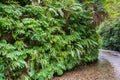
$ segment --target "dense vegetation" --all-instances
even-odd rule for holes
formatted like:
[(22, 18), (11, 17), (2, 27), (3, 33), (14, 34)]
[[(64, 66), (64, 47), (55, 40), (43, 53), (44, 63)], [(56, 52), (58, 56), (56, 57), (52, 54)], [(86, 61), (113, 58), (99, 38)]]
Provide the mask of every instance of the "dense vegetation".
[(100, 30), (101, 28), (100, 32), (102, 36), (103, 48), (106, 49), (118, 51), (120, 51), (120, 19), (118, 18), (113, 21), (107, 22), (106, 24), (104, 23), (100, 26)]
[(25, 5), (23, 6), (25, 7), (20, 6), (21, 4), (9, 2), (11, 0), (8, 0), (8, 2), (1, 1), (0, 6), (0, 80), (46, 80), (51, 78), (54, 74), (61, 75), (62, 75), (64, 70), (69, 70), (76, 66), (76, 65), (85, 64), (89, 62), (92, 62), (97, 59), (98, 55), (98, 35), (96, 32), (95, 26), (92, 25), (92, 18), (91, 20), (92, 15), (91, 10), (83, 8), (82, 4), (78, 3), (77, 3), (73, 0), (68, 1), (66, 0), (43, 0), (41, 4), (39, 6)]
[(107, 18), (105, 22), (100, 25), (99, 31), (101, 34), (103, 43), (103, 47), (104, 49), (108, 49), (113, 50), (120, 51), (120, 12), (119, 14), (120, 10), (119, 9), (120, 5), (120, 1), (118, 0), (113, 0), (115, 1), (111, 0), (105, 0), (104, 2), (101, 0), (103, 3), (101, 4), (103, 8), (104, 8), (108, 15), (107, 14)]

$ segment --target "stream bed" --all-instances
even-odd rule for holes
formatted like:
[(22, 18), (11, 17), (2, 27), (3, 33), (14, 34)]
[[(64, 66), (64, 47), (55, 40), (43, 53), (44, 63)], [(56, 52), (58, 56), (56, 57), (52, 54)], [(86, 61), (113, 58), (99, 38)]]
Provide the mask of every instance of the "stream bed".
[(66, 72), (61, 76), (57, 76), (51, 79), (54, 80), (120, 80), (120, 53), (119, 53), (115, 51), (104, 50), (100, 50), (99, 55), (98, 61), (95, 63), (89, 64), (91, 65), (82, 66), (78, 66), (74, 69), (70, 71)]

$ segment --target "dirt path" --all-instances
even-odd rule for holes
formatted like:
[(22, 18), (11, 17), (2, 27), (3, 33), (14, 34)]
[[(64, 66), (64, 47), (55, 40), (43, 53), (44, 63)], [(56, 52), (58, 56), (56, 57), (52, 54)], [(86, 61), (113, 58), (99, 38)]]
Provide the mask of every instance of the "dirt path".
[(116, 52), (112, 51), (104, 50), (100, 50), (99, 59), (97, 63), (91, 64), (87, 66), (79, 66), (73, 70), (65, 73), (66, 74), (62, 74), (64, 75), (59, 77), (55, 77), (51, 80), (120, 80), (120, 54)]

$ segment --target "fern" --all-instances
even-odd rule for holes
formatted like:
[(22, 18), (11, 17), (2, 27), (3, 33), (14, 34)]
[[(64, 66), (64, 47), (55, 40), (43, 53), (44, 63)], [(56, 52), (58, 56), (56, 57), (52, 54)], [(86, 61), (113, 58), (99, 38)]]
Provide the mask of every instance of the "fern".
[(8, 5), (0, 3), (0, 26), (1, 24), (0, 31), (0, 78), (4, 80), (12, 80), (10, 79), (17, 80), (47, 80), (51, 78), (54, 74), (61, 75), (62, 75), (65, 70), (69, 70), (78, 65), (96, 60), (98, 56), (98, 33), (97, 35), (96, 30), (92, 25), (91, 27), (91, 22), (92, 20), (90, 19), (92, 15), (89, 10), (85, 10), (81, 4), (75, 2), (75, 0), (65, 1), (67, 0), (42, 0), (42, 4), (39, 6), (26, 5), (23, 7), (19, 5), (13, 5), (8, 3)]

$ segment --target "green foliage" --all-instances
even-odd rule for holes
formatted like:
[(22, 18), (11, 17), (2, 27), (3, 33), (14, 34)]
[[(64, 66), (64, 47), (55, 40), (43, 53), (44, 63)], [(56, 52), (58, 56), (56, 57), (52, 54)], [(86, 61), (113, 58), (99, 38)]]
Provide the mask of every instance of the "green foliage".
[(112, 21), (105, 23), (103, 23), (100, 27), (99, 33), (100, 31), (102, 38), (103, 36), (103, 48), (113, 50), (120, 51), (120, 21), (119, 16), (118, 18)]
[[(120, 44), (119, 46), (120, 42), (120, 35), (119, 37), (120, 33), (120, 25), (119, 27), (120, 20), (120, 16), (119, 18), (120, 14), (119, 11), (120, 13), (119, 7), (120, 9), (120, 1), (118, 0), (113, 0), (115, 1), (111, 0), (99, 0), (98, 3), (100, 3), (107, 13), (108, 14), (107, 18), (104, 23), (101, 24), (99, 29), (99, 33), (100, 32), (103, 39), (102, 38), (103, 44), (104, 45), (102, 45), (104, 49), (107, 49), (120, 51)], [(98, 1), (96, 0), (95, 0), (96, 2)]]
[(104, 8), (105, 8), (109, 15), (112, 20), (118, 17), (120, 15), (119, 11), (120, 13), (119, 7), (120, 9), (120, 1), (118, 0), (113, 0), (115, 1), (111, 0), (105, 0), (103, 4)]
[[(97, 6), (98, 10), (98, 11), (102, 12), (100, 11), (107, 13), (107, 17), (110, 19), (112, 20), (118, 17), (120, 15), (119, 11), (120, 13), (119, 7), (120, 9), (120, 1), (118, 0), (94, 0), (95, 5)], [(109, 16), (110, 17), (108, 17), (108, 16)]]
[(0, 0), (1, 3), (8, 4), (16, 4), (17, 5), (18, 4), (22, 6), (24, 6), (31, 3), (31, 1), (29, 0)]
[(97, 10), (100, 14), (100, 12), (104, 12), (105, 14), (106, 10), (104, 6), (105, 0), (93, 0), (94, 4), (97, 8)]
[[(12, 80), (10, 79), (17, 80), (47, 80), (51, 78), (54, 74), (61, 75), (62, 75), (65, 70), (69, 70), (76, 66), (77, 65), (93, 61), (97, 59), (98, 53), (98, 35), (95, 29), (96, 28), (91, 25), (92, 22), (91, 17), (92, 15), (89, 10), (84, 10), (81, 5), (76, 3), (74, 0), (70, 0), (70, 2), (63, 0), (58, 1), (56, 0), (43, 0), (43, 6), (36, 6), (26, 5), (25, 7), (13, 5), (7, 5), (0, 3), (0, 76), (1, 80)], [(65, 29), (67, 26), (67, 32)]]

